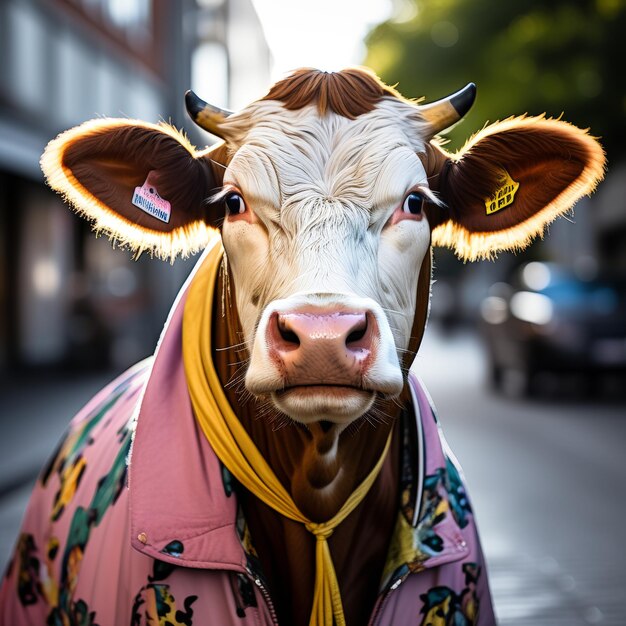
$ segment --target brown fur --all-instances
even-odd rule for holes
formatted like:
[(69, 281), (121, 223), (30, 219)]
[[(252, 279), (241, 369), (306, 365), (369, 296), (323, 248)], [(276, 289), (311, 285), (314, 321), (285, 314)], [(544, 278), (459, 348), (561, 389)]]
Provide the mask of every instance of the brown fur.
[[(214, 225), (218, 212), (205, 200), (222, 185), (224, 165), (228, 162), (226, 147), (220, 144), (202, 152), (197, 152), (183, 134), (167, 124), (154, 125), (134, 120), (114, 119), (96, 119), (67, 131), (48, 144), (41, 161), (42, 168), (51, 187), (60, 192), (79, 214), (93, 222), (95, 231), (103, 232), (122, 245), (126, 245), (138, 253), (146, 251), (163, 258), (174, 258), (179, 255), (185, 256), (204, 248), (215, 233)], [(170, 223), (163, 222), (134, 206), (131, 201), (135, 187), (143, 185), (149, 173), (158, 193), (171, 204)]]
[(408, 348), (402, 359), (402, 366), (406, 371), (410, 367), (420, 347), (425, 330), (429, 311), (431, 281), (432, 277), (432, 249), (428, 249), (421, 266), (418, 281), (415, 312)]
[[(546, 206), (579, 177), (589, 160), (589, 150), (578, 139), (570, 126), (563, 125), (548, 132), (539, 125), (522, 128), (514, 128), (498, 133), (496, 128), (481, 139), (480, 144), (472, 145), (462, 151), (459, 159), (452, 162), (449, 175), (442, 193), (449, 205), (451, 217), (471, 232), (502, 230), (529, 219), (537, 212), (537, 207)], [(487, 215), (483, 202), (497, 186), (498, 175), (503, 166), (520, 186), (513, 205), (491, 215)]]
[[(470, 139), (457, 154), (451, 155), (432, 143), (422, 157), (431, 184), (445, 203), (445, 208), (429, 207), (428, 217), (431, 222), (434, 244), (452, 247), (461, 258), (468, 260), (491, 256), (498, 250), (525, 248), (532, 237), (542, 234), (546, 225), (570, 208), (581, 196), (591, 193), (604, 174), (605, 158), (599, 143), (585, 131), (562, 121), (537, 117), (509, 118), (487, 127)], [(485, 200), (499, 187), (498, 178), (504, 169), (520, 185), (513, 204), (491, 214), (486, 213)]]
[(384, 84), (372, 71), (365, 68), (350, 68), (337, 72), (326, 72), (309, 68), (304, 68), (296, 71), (286, 78), (276, 83), (262, 100), (279, 100), (289, 110), (300, 109), (311, 104), (316, 104), (320, 115), (324, 115), (328, 111), (352, 119), (372, 111), (383, 97), (393, 97), (404, 99), (395, 89)]
[[(167, 232), (194, 221), (207, 219), (209, 206), (203, 201), (221, 185), (204, 163), (186, 150), (173, 136), (163, 133), (155, 133), (152, 129), (128, 127), (117, 128), (83, 137), (68, 144), (62, 158), (63, 167), (71, 170), (75, 178), (88, 192), (129, 221), (145, 229)], [(150, 171), (154, 171), (154, 184), (160, 196), (172, 204), (171, 222), (165, 223), (131, 204), (134, 188), (143, 185)]]

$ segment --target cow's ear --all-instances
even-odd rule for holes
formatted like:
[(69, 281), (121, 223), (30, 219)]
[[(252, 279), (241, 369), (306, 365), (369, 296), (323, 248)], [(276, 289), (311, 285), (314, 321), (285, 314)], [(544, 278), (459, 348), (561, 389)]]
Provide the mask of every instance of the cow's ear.
[(492, 257), (501, 250), (521, 250), (536, 236), (542, 234), (547, 224), (570, 209), (582, 196), (591, 193), (604, 174), (605, 158), (601, 145), (585, 131), (563, 121), (538, 117), (519, 117), (496, 123), (485, 128), (469, 140), (457, 154), (450, 155), (436, 145), (429, 143), (424, 161), (431, 186), (438, 192), (444, 206), (429, 206), (433, 244), (452, 248), (463, 261)]
[(208, 200), (221, 185), (226, 158), (226, 150), (223, 143), (204, 152), (197, 152), (182, 133), (167, 124), (154, 125), (127, 119), (100, 119), (87, 122), (63, 133), (49, 143), (41, 159), (41, 165), (49, 185), (65, 197), (77, 212), (93, 222), (95, 228), (139, 253), (147, 251), (160, 257), (173, 259), (178, 255), (186, 256), (203, 248), (215, 234), (216, 208)]

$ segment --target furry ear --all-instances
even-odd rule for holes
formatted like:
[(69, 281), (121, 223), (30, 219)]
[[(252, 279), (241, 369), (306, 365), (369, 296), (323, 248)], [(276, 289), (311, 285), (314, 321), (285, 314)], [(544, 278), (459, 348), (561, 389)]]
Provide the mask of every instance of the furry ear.
[(49, 185), (66, 199), (77, 212), (93, 222), (96, 231), (101, 231), (140, 254), (147, 251), (161, 258), (173, 259), (178, 255), (186, 256), (204, 248), (217, 231), (210, 224), (216, 220), (215, 208), (206, 200), (221, 186), (227, 151), (223, 144), (203, 152), (197, 152), (182, 133), (167, 124), (154, 125), (135, 120), (117, 119), (97, 119), (68, 130), (49, 143), (41, 159), (41, 165)]
[(434, 144), (429, 144), (423, 159), (432, 188), (437, 190), (445, 207), (429, 207), (428, 217), (431, 223), (433, 244), (452, 248), (460, 258), (466, 261), (492, 257), (501, 250), (519, 250), (527, 246), (533, 237), (543, 234), (545, 227), (558, 216), (566, 212), (584, 195), (591, 193), (604, 175), (605, 157), (600, 144), (585, 131), (563, 121), (541, 117), (514, 117), (487, 127), (472, 137), (458, 153), (452, 156)]

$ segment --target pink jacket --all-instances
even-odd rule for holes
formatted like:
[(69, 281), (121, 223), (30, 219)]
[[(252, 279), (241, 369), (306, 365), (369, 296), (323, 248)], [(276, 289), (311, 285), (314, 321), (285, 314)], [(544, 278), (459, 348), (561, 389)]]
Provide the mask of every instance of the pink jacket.
[[(53, 457), (40, 476), (30, 501), (13, 557), (0, 590), (0, 626), (47, 625), (58, 626), (119, 625), (252, 626), (276, 624), (271, 599), (256, 561), (244, 546), (245, 522), (240, 516), (230, 474), (224, 470), (193, 418), (180, 350), (184, 293), (173, 310), (155, 357), (138, 364), (106, 387), (75, 417)], [(405, 439), (401, 506), (372, 622), (377, 625), (495, 625), (485, 567), (465, 486), (446, 445), (426, 395), (417, 378), (410, 376), (414, 410), (404, 419)]]

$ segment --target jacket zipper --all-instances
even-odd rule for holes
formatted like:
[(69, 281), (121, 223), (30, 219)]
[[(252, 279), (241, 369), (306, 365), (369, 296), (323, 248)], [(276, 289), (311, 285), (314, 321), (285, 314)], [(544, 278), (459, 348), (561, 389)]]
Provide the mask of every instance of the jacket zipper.
[[(377, 620), (381, 614), (392, 592), (396, 591), (409, 575), (407, 574), (402, 577), (397, 579), (389, 586), (387, 590), (380, 598), (368, 623), (368, 626), (375, 626)], [(274, 606), (270, 596), (259, 577), (254, 574), (252, 570), (248, 569), (247, 572), (250, 579), (254, 582), (261, 592), (268, 607), (272, 621), (275, 626), (279, 626)]]
[(378, 619), (382, 613), (391, 593), (398, 589), (403, 582), (405, 581), (409, 574), (405, 574), (405, 575), (397, 579), (393, 582), (379, 599), (374, 609), (372, 616), (368, 622), (368, 626), (375, 626)]
[(266, 589), (258, 576), (255, 575), (251, 569), (247, 569), (248, 576), (252, 582), (254, 582), (261, 592), (268, 607), (272, 621), (275, 626), (279, 626), (274, 606), (268, 591)]

